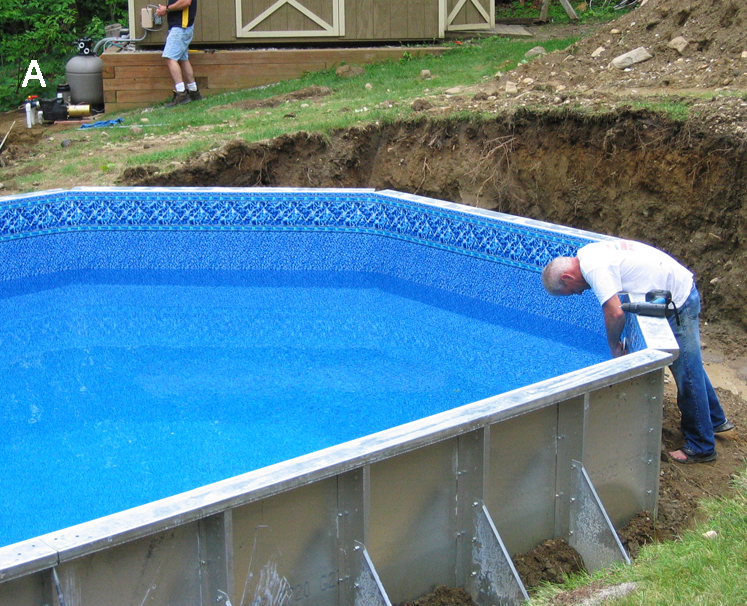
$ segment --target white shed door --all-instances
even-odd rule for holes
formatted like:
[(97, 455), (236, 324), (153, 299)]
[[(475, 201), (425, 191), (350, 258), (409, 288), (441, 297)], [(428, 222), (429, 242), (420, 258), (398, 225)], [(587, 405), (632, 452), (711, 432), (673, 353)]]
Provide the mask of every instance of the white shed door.
[(446, 0), (446, 31), (464, 31), (469, 30), (492, 29), (495, 25), (495, 13), (494, 0)]
[(249, 38), (254, 37), (338, 37), (344, 34), (344, 0), (236, 0), (237, 18), (237, 37)]

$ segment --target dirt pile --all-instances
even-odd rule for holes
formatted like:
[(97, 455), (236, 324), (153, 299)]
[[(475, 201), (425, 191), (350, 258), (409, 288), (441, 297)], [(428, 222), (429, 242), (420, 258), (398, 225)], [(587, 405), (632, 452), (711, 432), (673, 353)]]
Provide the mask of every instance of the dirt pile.
[(545, 541), (527, 553), (516, 555), (512, 559), (518, 574), (525, 587), (533, 588), (545, 583), (561, 583), (570, 575), (585, 570), (581, 556), (562, 539), (556, 538)]
[[(742, 0), (705, 0), (700, 2), (675, 0), (644, 0), (643, 5), (622, 16), (613, 23), (602, 26), (595, 34), (580, 41), (568, 49), (541, 57), (519, 68), (513, 75), (519, 79), (531, 78), (541, 82), (553, 81), (572, 89), (604, 91), (637, 88), (685, 89), (722, 88), (740, 90), (747, 88), (747, 6)], [(653, 58), (622, 70), (611, 66), (611, 59), (640, 47), (644, 47)]]

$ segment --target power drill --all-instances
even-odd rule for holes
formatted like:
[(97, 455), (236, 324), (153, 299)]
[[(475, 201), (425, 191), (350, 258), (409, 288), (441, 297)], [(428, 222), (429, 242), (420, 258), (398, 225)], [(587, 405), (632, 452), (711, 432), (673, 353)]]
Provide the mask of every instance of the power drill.
[(670, 305), (672, 302), (672, 296), (670, 291), (662, 290), (656, 290), (646, 293), (645, 302), (636, 302), (622, 303), (621, 307), (624, 311), (644, 316), (659, 317), (665, 317)]

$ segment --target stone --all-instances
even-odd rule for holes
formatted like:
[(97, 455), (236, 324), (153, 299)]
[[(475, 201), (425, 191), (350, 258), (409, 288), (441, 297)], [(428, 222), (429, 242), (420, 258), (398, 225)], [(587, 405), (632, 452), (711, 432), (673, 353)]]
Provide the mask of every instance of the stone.
[(526, 85), (530, 85), (534, 83), (534, 79), (529, 77), (522, 79), (522, 84)]
[(70, 139), (66, 139), (61, 142), (61, 147), (65, 148), (73, 144), (73, 141)]
[(507, 81), (505, 85), (505, 90), (506, 94), (516, 94), (518, 93), (518, 89), (517, 84), (511, 81)]
[(747, 59), (747, 50), (741, 52), (741, 58), (746, 59)]
[(680, 55), (684, 54), (684, 52), (690, 42), (682, 36), (677, 36), (670, 41), (667, 46), (676, 50), (677, 50)]
[(366, 71), (362, 67), (354, 65), (343, 65), (337, 68), (336, 68), (335, 72), (338, 77), (348, 78), (360, 75)]
[(649, 60), (654, 57), (643, 47), (638, 47), (638, 48), (623, 54), (612, 60), (611, 64), (618, 69), (622, 70), (636, 64)]
[(622, 32), (618, 29), (611, 29), (610, 32), (610, 34), (614, 35), (619, 34)]
[(449, 95), (457, 95), (461, 93), (462, 93), (463, 89), (461, 86), (455, 86), (457, 87), (453, 87), (446, 90), (445, 93)]
[(546, 54), (547, 51), (541, 46), (538, 46), (533, 48), (526, 52), (524, 56), (528, 59)]
[(372, 90), (373, 87), (371, 83), (366, 83), (365, 85), (365, 89), (368, 90)]
[(422, 69), (420, 75), (421, 79), (431, 79), (432, 75), (430, 70), (426, 69)]
[(604, 46), (600, 46), (592, 52), (591, 56), (592, 58), (596, 58), (606, 51), (606, 49)]
[(718, 532), (714, 530), (710, 530), (702, 534), (702, 537), (705, 538), (712, 540), (717, 538), (718, 536)]
[(136, 125), (132, 125), (129, 130), (132, 135), (139, 135), (143, 133), (143, 130), (142, 126)]
[(412, 110), (417, 112), (420, 111), (424, 111), (429, 109), (433, 106), (430, 102), (424, 99), (416, 99), (410, 106)]

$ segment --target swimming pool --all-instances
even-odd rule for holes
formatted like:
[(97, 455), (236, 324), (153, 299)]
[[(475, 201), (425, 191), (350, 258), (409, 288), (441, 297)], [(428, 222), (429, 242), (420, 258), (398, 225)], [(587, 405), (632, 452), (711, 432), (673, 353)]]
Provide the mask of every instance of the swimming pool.
[[(551, 257), (571, 252), (596, 236), (396, 193), (364, 190), (78, 189), (3, 199), (0, 208), (0, 265), (3, 269), (3, 373), (12, 378), (4, 384), (6, 455), (26, 459), (36, 450), (48, 464), (16, 470), (43, 483), (30, 485), (29, 494), (60, 496), (53, 509), (72, 504), (81, 522), (282, 461), (380, 432), (538, 381), (600, 361), (606, 348), (599, 311), (592, 297), (553, 300), (543, 293), (536, 273)], [(143, 426), (153, 424), (156, 438), (178, 455), (153, 454), (149, 447), (117, 459), (122, 442), (146, 443)], [(33, 545), (57, 554), (68, 533), (42, 512), (35, 512), (50, 534)], [(287, 415), (298, 424), (270, 442), (276, 449), (268, 458), (257, 456), (257, 443)], [(101, 470), (84, 498), (71, 497), (71, 486), (80, 483), (75, 463)], [(53, 378), (45, 388), (28, 395), (35, 367)], [(505, 358), (506, 340), (523, 342), (527, 347), (513, 364)], [(107, 475), (118, 466), (133, 472), (147, 467), (147, 476)], [(271, 415), (267, 410), (280, 401), (280, 384), (291, 397)], [(260, 402), (261, 414), (246, 416), (246, 401)], [(122, 370), (118, 383), (106, 384), (102, 376)], [(382, 393), (399, 391), (387, 412)], [(320, 428), (308, 442), (298, 437), (308, 427)], [(75, 537), (98, 542), (89, 531), (73, 530)], [(243, 413), (245, 419), (238, 431), (228, 425)], [(32, 510), (18, 498), (16, 515)], [(175, 397), (170, 406), (160, 407), (164, 394)], [(163, 476), (173, 476), (179, 481), (164, 488)], [(630, 340), (642, 342), (633, 322)], [(88, 412), (110, 407), (107, 413), (89, 416)], [(404, 330), (408, 316), (417, 330)], [(157, 492), (143, 490), (152, 479)], [(156, 460), (176, 467), (155, 467)], [(249, 338), (258, 346), (247, 352)], [(67, 449), (70, 460), (57, 456)]]

